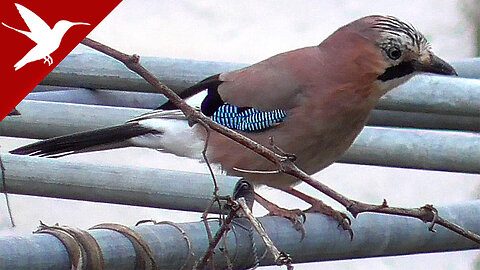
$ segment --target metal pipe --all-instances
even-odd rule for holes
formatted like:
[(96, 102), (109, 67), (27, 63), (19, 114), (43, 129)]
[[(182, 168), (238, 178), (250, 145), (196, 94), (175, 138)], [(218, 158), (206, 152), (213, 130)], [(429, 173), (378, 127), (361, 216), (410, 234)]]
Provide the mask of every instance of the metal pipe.
[(480, 79), (480, 58), (468, 58), (466, 59), (458, 60), (451, 62), (451, 64), (455, 69), (461, 78), (462, 77), (467, 78)]
[(367, 127), (361, 133), (354, 143), (345, 153), (339, 161), (340, 162), (407, 168), (434, 170), (455, 172), (474, 173), (480, 174), (480, 134), (467, 132), (441, 131), (410, 129), (373, 127)]
[[(154, 109), (168, 100), (162, 94), (132, 92), (105, 90), (92, 90), (79, 88), (68, 90), (49, 91), (43, 87), (44, 92), (33, 92), (26, 96), (25, 100), (30, 100), (93, 105), (123, 107)], [(401, 111), (377, 110), (372, 111), (371, 115), (367, 124), (373, 126), (382, 126), (403, 127), (433, 129), (443, 129), (473, 131), (480, 131), (480, 117), (476, 117), (427, 113), (405, 112)]]
[(129, 108), (125, 108), (101, 106), (92, 106), (76, 104), (46, 102), (36, 101), (27, 101), (23, 100), (16, 108), (23, 113), (21, 116), (11, 117), (6, 117), (0, 123), (0, 135), (7, 136), (33, 138), (47, 138), (110, 126), (121, 124), (130, 119), (137, 116), (150, 111), (151, 110)]
[(25, 97), (25, 100), (30, 100), (54, 102), (106, 106), (154, 109), (167, 101), (167, 99), (161, 94), (150, 93), (132, 92), (105, 90), (94, 90), (79, 88), (75, 88), (73, 89), (53, 91), (32, 92)]
[(480, 117), (480, 80), (456, 77), (421, 74), (414, 77), (404, 84), (392, 90), (383, 96), (376, 108), (386, 110), (432, 113)]
[[(280, 251), (289, 253), (295, 263), (412, 254), (464, 250), (477, 248), (476, 244), (437, 225), (435, 233), (429, 231), (426, 224), (416, 219), (378, 214), (362, 214), (353, 221), (352, 226), (355, 236), (351, 242), (348, 233), (342, 230), (334, 220), (320, 214), (307, 214), (305, 226), (306, 237), (301, 241), (301, 233), (295, 230), (290, 221), (279, 217), (263, 217), (259, 218), (267, 233)], [(208, 247), (208, 240), (203, 222), (179, 223), (178, 228), (170, 224), (144, 225), (133, 228), (146, 242), (153, 252), (159, 269), (178, 269), (185, 265), (185, 269), (190, 269), (196, 260), (202, 256)], [(21, 269), (69, 269), (67, 252), (60, 242), (52, 235), (24, 235), (22, 236), (0, 236), (0, 268), (12, 270)], [(251, 233), (249, 224), (243, 219), (236, 219), (225, 241), (229, 257), (234, 269), (244, 269), (255, 265), (255, 257), (260, 260), (260, 265), (273, 265), (272, 257), (268, 254), (264, 258), (265, 247), (255, 230)], [(135, 251), (129, 240), (119, 233), (107, 230), (91, 230), (91, 234), (97, 241), (102, 251), (106, 269), (133, 269), (135, 264)], [(480, 214), (480, 201), (472, 201), (438, 208), (441, 216), (475, 233), (480, 233), (480, 224), (477, 218)], [(223, 252), (217, 247), (214, 256), (217, 269), (227, 269), (227, 261)], [(218, 221), (211, 220), (209, 223), (213, 233), (219, 228)], [(188, 249), (187, 240), (192, 249)]]
[(397, 127), (408, 128), (429, 129), (452, 130), (473, 131), (480, 132), (480, 117), (476, 117), (452, 115), (446, 115), (430, 113), (407, 112), (399, 111), (380, 110), (376, 109), (371, 112), (367, 125), (372, 126)]
[[(119, 62), (107, 56), (96, 53), (85, 53), (81, 54), (69, 54), (40, 84), (45, 85), (95, 89), (105, 89), (142, 92), (157, 93), (155, 89), (137, 75), (126, 68)], [(211, 75), (231, 70), (235, 70), (247, 66), (247, 64), (221, 62), (199, 61), (184, 59), (178, 59), (154, 57), (141, 57), (141, 64), (151, 71), (158, 79), (174, 90), (178, 92)]]
[[(75, 163), (54, 159), (12, 155), (3, 153), (1, 157), (5, 167), (5, 180), (6, 190), (2, 184), (0, 191), (17, 194), (80, 200), (171, 209), (202, 212), (208, 207), (213, 195), (213, 183), (210, 175), (206, 174), (161, 170), (149, 168), (108, 166), (96, 164)], [(231, 195), (235, 185), (239, 178), (220, 175), (216, 177), (221, 195)], [(219, 212), (219, 208), (215, 205), (214, 212)]]
[[(448, 114), (480, 117), (480, 80), (431, 75), (419, 75), (392, 92), (380, 101), (378, 109), (390, 110)], [(67, 56), (40, 84), (96, 89), (105, 89), (156, 93), (155, 89), (140, 79), (118, 62), (106, 56), (96, 54), (87, 53), (83, 54), (76, 54)], [(233, 70), (246, 66), (246, 64), (217, 62), (198, 61), (179, 59), (145, 57), (140, 61), (161, 81), (179, 93), (185, 88), (204, 78), (217, 73)], [(457, 63), (458, 67), (467, 66), (467, 61)]]
[[(366, 127), (361, 133), (353, 145), (341, 159), (341, 162), (360, 164), (437, 170), (472, 173), (480, 173), (480, 134), (476, 133), (445, 131), (434, 131), (410, 129)], [(0, 135), (9, 136), (39, 138), (46, 138), (113, 125), (122, 124), (127, 120), (148, 111), (139, 109), (93, 106), (32, 101), (23, 101), (16, 107), (22, 112), (22, 116), (5, 118), (0, 124)]]

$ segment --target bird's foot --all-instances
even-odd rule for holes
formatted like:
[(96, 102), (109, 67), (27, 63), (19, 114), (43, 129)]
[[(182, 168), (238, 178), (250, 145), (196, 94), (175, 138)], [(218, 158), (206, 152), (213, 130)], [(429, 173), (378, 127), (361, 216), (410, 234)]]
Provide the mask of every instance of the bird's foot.
[(311, 205), (313, 206), (306, 210), (305, 209), (305, 213), (320, 213), (328, 216), (332, 218), (338, 222), (338, 226), (349, 233), (350, 237), (352, 241), (354, 236), (353, 231), (351, 228), (351, 220), (345, 213), (338, 211), (334, 209), (322, 202), (322, 201), (318, 200), (313, 204)]
[(50, 55), (45, 56), (43, 59), (44, 59), (44, 63), (43, 61), (44, 65), (46, 63), (50, 66), (52, 63), (53, 65), (53, 60)]
[(305, 236), (305, 230), (303, 225), (306, 219), (305, 213), (302, 210), (298, 209), (288, 209), (282, 208), (276, 205), (272, 204), (272, 205), (268, 207), (269, 214), (267, 215), (272, 216), (278, 216), (283, 217), (289, 220), (293, 223), (293, 227), (303, 235), (301, 237), (302, 241)]
[(294, 227), (297, 231), (301, 232), (301, 239), (303, 240), (305, 236), (305, 230), (303, 224), (306, 220), (306, 216), (305, 216), (304, 212), (299, 209), (293, 209), (291, 210), (279, 207), (279, 206), (267, 200), (257, 193), (255, 193), (255, 200), (259, 203), (268, 211), (270, 216), (278, 216), (286, 218), (292, 222)]

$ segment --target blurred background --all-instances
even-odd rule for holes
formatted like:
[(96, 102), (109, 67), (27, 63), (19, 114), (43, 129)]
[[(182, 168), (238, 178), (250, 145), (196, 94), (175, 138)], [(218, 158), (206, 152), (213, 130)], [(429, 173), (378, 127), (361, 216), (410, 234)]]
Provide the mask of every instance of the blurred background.
[[(447, 60), (456, 60), (479, 55), (480, 17), (480, 1), (425, 0), (419, 1), (350, 1), (342, 0), (320, 1), (316, 0), (304, 1), (259, 1), (247, 0), (241, 1), (135, 0), (124, 0), (88, 37), (130, 54), (215, 61), (254, 63), (278, 53), (319, 43), (339, 27), (363, 16), (377, 14), (395, 16), (411, 23), (427, 37), (437, 55)], [(313, 176), (345, 195), (355, 199), (379, 204), (385, 197), (391, 206), (415, 207), (430, 203), (436, 205), (445, 205), (477, 198), (480, 190), (480, 176), (466, 174), (352, 165), (335, 164)], [(27, 233), (35, 229), (39, 219), (48, 224), (58, 223), (86, 228), (102, 222), (114, 222), (130, 225), (141, 219), (171, 220), (177, 222), (198, 221), (201, 214), (176, 211), (14, 195), (10, 195), (14, 218), (17, 224), (17, 228), (11, 229), (3, 198), (0, 210), (0, 234)], [(389, 257), (303, 264), (295, 265), (296, 269), (422, 269), (480, 269), (478, 251), (457, 252)], [(194, 161), (148, 150), (132, 148), (98, 153), (83, 154), (62, 158), (71, 161), (139, 166), (200, 172), (207, 172), (204, 165)], [(259, 192), (282, 206), (290, 208), (305, 208), (307, 205), (283, 193), (264, 188)], [(1, 151), (7, 151), (33, 140), (0, 137)], [(314, 196), (324, 199), (321, 195), (301, 184), (300, 189)], [(263, 215), (267, 212), (257, 205), (254, 210), (256, 215)], [(80, 45), (73, 53), (90, 51)], [(325, 199), (327, 203), (340, 209), (334, 202)], [(264, 267), (260, 269), (277, 269), (277, 267)]]

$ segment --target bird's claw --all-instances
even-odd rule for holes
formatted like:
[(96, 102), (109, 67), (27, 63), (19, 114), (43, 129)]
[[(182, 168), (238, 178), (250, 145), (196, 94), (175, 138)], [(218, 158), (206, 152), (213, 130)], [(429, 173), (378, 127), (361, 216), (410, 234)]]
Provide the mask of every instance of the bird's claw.
[(303, 224), (304, 224), (306, 220), (306, 216), (304, 212), (302, 210), (298, 209), (286, 209), (278, 207), (279, 208), (273, 208), (269, 209), (269, 216), (278, 216), (283, 217), (289, 220), (293, 223), (293, 227), (298, 231), (301, 233), (301, 240), (303, 240), (305, 236), (305, 230)]
[(354, 236), (353, 231), (351, 228), (351, 224), (352, 224), (351, 220), (345, 213), (339, 212), (337, 210), (338, 215), (334, 217), (333, 217), (338, 223), (338, 227), (342, 227), (342, 229), (348, 232), (350, 236), (350, 240), (352, 241)]
[(305, 211), (306, 212), (310, 212), (321, 213), (328, 216), (332, 218), (336, 221), (338, 222), (338, 227), (342, 227), (341, 228), (349, 233), (351, 242), (353, 239), (354, 235), (353, 231), (351, 227), (352, 222), (349, 216), (346, 214), (342, 212), (335, 210), (332, 208), (322, 203), (317, 205), (314, 205)]

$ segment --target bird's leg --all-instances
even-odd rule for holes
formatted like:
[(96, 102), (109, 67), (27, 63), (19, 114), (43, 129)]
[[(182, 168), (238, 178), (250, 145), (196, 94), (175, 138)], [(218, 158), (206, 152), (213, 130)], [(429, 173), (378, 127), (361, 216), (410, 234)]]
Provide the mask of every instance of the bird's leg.
[(45, 56), (43, 59), (44, 59), (44, 63), (43, 61), (44, 65), (46, 63), (48, 63), (49, 67), (53, 62), (53, 60), (50, 55)]
[[(305, 220), (305, 214), (299, 209), (288, 209), (282, 208), (275, 204), (267, 200), (257, 193), (255, 191), (255, 200), (266, 209), (270, 213), (267, 215), (275, 216), (279, 216), (284, 217), (290, 220), (294, 225), (295, 229), (302, 232), (302, 240), (305, 233), (304, 231), (303, 224)], [(299, 219), (300, 215), (304, 219), (302, 220)]]
[(349, 217), (345, 213), (335, 210), (320, 200), (303, 193), (293, 188), (284, 189), (284, 191), (312, 205), (310, 208), (303, 212), (312, 212), (321, 213), (330, 217), (336, 220), (343, 229), (349, 232), (351, 240), (353, 237), (353, 232), (351, 228), (351, 221)]

